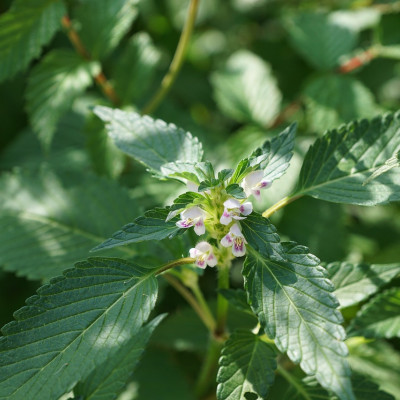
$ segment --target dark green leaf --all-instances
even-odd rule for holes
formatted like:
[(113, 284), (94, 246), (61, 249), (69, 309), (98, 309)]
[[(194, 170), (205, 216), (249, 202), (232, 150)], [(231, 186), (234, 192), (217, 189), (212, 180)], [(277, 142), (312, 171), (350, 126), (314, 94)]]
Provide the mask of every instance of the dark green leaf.
[(220, 288), (219, 293), (221, 293), (223, 297), (229, 301), (229, 303), (239, 310), (254, 315), (247, 301), (247, 295), (245, 291), (241, 289), (221, 289)]
[(236, 331), (229, 339), (222, 350), (217, 378), (217, 400), (241, 400), (247, 398), (246, 393), (252, 393), (255, 400), (261, 399), (265, 399), (268, 393), (269, 387), (273, 384), (276, 366), (276, 354), (274, 348), (259, 337), (247, 331)]
[(226, 191), (229, 195), (238, 199), (245, 199), (247, 196), (242, 187), (237, 184), (231, 184), (226, 187)]
[(66, 12), (66, 8), (61, 0), (21, 0), (14, 2), (12, 9), (0, 16), (0, 81), (11, 77), (28, 66), (29, 62), (40, 54), (42, 47), (49, 42), (57, 30), (61, 28), (61, 19)]
[(123, 226), (120, 230), (114, 233), (111, 237), (96, 247), (91, 251), (96, 251), (137, 242), (152, 240), (161, 240), (167, 238), (171, 238), (177, 235), (184, 233), (185, 230), (177, 227), (176, 223), (178, 216), (167, 222), (166, 220), (170, 211), (170, 208), (155, 208), (157, 209), (147, 211), (143, 216), (139, 217), (133, 222)]
[(400, 152), (397, 152), (397, 154), (387, 160), (384, 165), (383, 165), (373, 172), (373, 173), (368, 179), (364, 181), (363, 185), (367, 184), (374, 179), (392, 169), (396, 167), (400, 167)]
[(299, 195), (307, 195), (327, 201), (364, 205), (382, 204), (400, 200), (400, 174), (397, 174), (392, 170), (378, 177), (369, 184), (364, 186), (361, 185), (375, 169), (383, 165), (386, 161), (400, 146), (400, 113), (375, 118), (371, 121), (364, 120), (351, 123), (338, 129), (328, 132), (311, 146), (305, 158), (300, 174), (299, 182), (295, 194)]
[(141, 116), (137, 113), (124, 111), (101, 106), (96, 106), (94, 111), (103, 121), (107, 122), (106, 127), (112, 139), (120, 150), (141, 162), (156, 174), (161, 174), (161, 166), (168, 163), (178, 161), (187, 161), (194, 162), (201, 161), (203, 153), (202, 147), (198, 140), (190, 134), (172, 124), (168, 124), (160, 120), (155, 120), (148, 116)]
[(347, 262), (335, 262), (330, 264), (326, 267), (329, 275), (335, 287), (335, 294), (340, 302), (341, 307), (347, 307), (359, 303), (378, 291), (380, 287), (384, 285), (400, 274), (400, 264), (354, 264)]
[(204, 200), (204, 196), (198, 193), (194, 192), (186, 192), (174, 200), (173, 205), (169, 208), (169, 212), (175, 214), (176, 216), (176, 212), (185, 208), (189, 205), (193, 204), (197, 204), (202, 201)]
[[(0, 374), (2, 378), (0, 385), (0, 398), (11, 400), (28, 399), (53, 400), (72, 389), (77, 380), (86, 378), (96, 366), (100, 365), (139, 331), (155, 304), (157, 293), (157, 282), (154, 276), (154, 271), (117, 259), (94, 258), (76, 264), (75, 268), (65, 271), (63, 276), (55, 278), (48, 284), (38, 290), (38, 295), (32, 297), (27, 300), (27, 305), (15, 313), (16, 320), (6, 325), (2, 330), (4, 336), (0, 340)], [(58, 384), (49, 384), (55, 380)]]

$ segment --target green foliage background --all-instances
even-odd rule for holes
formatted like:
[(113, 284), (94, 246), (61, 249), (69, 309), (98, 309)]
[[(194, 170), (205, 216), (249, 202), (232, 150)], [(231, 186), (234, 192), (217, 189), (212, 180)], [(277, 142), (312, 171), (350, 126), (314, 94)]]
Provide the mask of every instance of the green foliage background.
[[(3, 326), (38, 286), (90, 255), (89, 250), (103, 242), (122, 226), (153, 206), (166, 206), (179, 192), (179, 186), (152, 179), (142, 165), (126, 158), (107, 136), (103, 124), (91, 110), (97, 105), (140, 111), (145, 107), (158, 89), (175, 51), (187, 12), (188, 0), (17, 0), (0, 3), (0, 321)], [(167, 97), (151, 115), (183, 128), (199, 138), (209, 159), (220, 168), (229, 167), (294, 121), (298, 122), (295, 154), (285, 179), (275, 183), (256, 207), (261, 212), (294, 189), (303, 158), (310, 145), (327, 130), (350, 121), (400, 109), (400, 8), (398, 2), (362, 0), (345, 1), (201, 0), (198, 18), (183, 67)], [(294, 202), (271, 218), (285, 240), (293, 240), (306, 246), (327, 265), (343, 292), (343, 300), (350, 297), (334, 262), (344, 260), (355, 266), (349, 275), (356, 278), (363, 264), (400, 264), (400, 207), (398, 203), (383, 206), (365, 207), (329, 203), (308, 197)], [(128, 390), (129, 399), (194, 399), (192, 388), (207, 338), (207, 332), (175, 291), (162, 284), (156, 311), (170, 313), (165, 321), (142, 328), (155, 333)], [(400, 335), (363, 344), (349, 340), (351, 366), (400, 400)], [(106, 250), (99, 255), (122, 257), (152, 266), (186, 254), (191, 238), (181, 238), (174, 244), (167, 241)], [(392, 265), (387, 277), (381, 276), (382, 284), (364, 287), (367, 294), (382, 291), (373, 304), (361, 309), (368, 319), (380, 303), (398, 304), (399, 268)], [(86, 55), (74, 48), (60, 20), (69, 14), (72, 29), (80, 36)], [(229, 323), (231, 327), (250, 328), (255, 320), (241, 310), (233, 310)], [(216, 283), (213, 271), (207, 270), (200, 283), (210, 301), (214, 300)], [(270, 398), (298, 398), (279, 389), (282, 377), (278, 377)], [(342, 311), (346, 322), (356, 314), (360, 307), (349, 303)], [(101, 73), (113, 87), (117, 98), (98, 84)], [(232, 286), (242, 286), (238, 262), (232, 272)], [(262, 347), (266, 344), (255, 342), (247, 333), (248, 347)], [(131, 350), (139, 354), (146, 340), (140, 337), (138, 347)], [(90, 393), (91, 388), (80, 385), (81, 393)], [(218, 378), (223, 382), (229, 378), (229, 371)], [(385, 330), (378, 323), (370, 329)], [(350, 326), (354, 336), (360, 327)], [(295, 369), (295, 376), (302, 378), (301, 370)], [(359, 59), (362, 67), (351, 69)]]

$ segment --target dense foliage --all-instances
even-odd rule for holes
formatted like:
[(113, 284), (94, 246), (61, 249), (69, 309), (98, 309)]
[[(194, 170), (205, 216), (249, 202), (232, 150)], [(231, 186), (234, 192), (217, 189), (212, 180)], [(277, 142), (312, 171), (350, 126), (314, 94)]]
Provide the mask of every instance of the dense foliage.
[(381, 400), (400, 399), (400, 2), (391, 1), (162, 0), (12, 0), (0, 5), (0, 110), (2, 129), (0, 140), (0, 318), (3, 326), (0, 341), (0, 399), (15, 400), (142, 400), (147, 399), (288, 400)]

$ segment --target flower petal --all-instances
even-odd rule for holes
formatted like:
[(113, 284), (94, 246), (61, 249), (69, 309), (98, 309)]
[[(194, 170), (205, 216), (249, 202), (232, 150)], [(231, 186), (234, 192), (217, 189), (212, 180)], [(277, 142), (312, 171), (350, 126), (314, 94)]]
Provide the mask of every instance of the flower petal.
[(194, 229), (195, 233), (199, 236), (204, 234), (206, 230), (205, 227), (204, 223), (202, 219), (199, 219), (196, 223), (194, 227)]
[(197, 243), (197, 245), (195, 247), (197, 250), (203, 253), (206, 253), (212, 251), (212, 246), (207, 242), (205, 241), (204, 241)]
[(227, 247), (233, 246), (232, 245), (233, 241), (233, 237), (232, 237), (231, 233), (228, 233), (227, 235), (222, 238), (220, 242), (222, 246)]
[(262, 179), (264, 174), (264, 171), (262, 170), (256, 170), (258, 171), (254, 171), (247, 175), (244, 179), (244, 184), (251, 188), (255, 187)]
[(243, 239), (244, 238), (238, 237), (234, 239), (234, 242), (232, 246), (232, 252), (235, 257), (240, 257), (245, 255), (246, 251), (246, 249), (245, 244)]
[(184, 219), (191, 219), (200, 218), (204, 217), (204, 214), (202, 210), (198, 206), (194, 206), (184, 210), (181, 214), (181, 218)]
[(195, 258), (200, 255), (201, 255), (201, 252), (196, 248), (192, 248), (189, 250), (189, 254), (191, 258)]
[(232, 236), (243, 237), (243, 234), (242, 234), (240, 226), (236, 223), (230, 228), (230, 233), (234, 235)]
[(225, 210), (220, 219), (220, 223), (224, 225), (228, 225), (232, 221), (232, 217), (230, 213), (225, 209)]
[(233, 198), (229, 198), (231, 199), (226, 200), (223, 204), (225, 208), (229, 209), (233, 209), (241, 207), (240, 206), (240, 202), (237, 200)]
[(241, 214), (245, 215), (246, 216), (252, 213), (253, 209), (253, 206), (251, 202), (245, 202), (240, 206), (240, 210)]
[(207, 265), (206, 261), (203, 259), (197, 259), (195, 263), (197, 266), (203, 269), (205, 269)]
[(214, 267), (217, 263), (217, 260), (214, 254), (211, 253), (208, 257), (207, 259), (207, 263), (210, 267)]
[(181, 228), (185, 228), (185, 229), (193, 226), (194, 225), (194, 221), (192, 220), (180, 220), (176, 222), (176, 225)]

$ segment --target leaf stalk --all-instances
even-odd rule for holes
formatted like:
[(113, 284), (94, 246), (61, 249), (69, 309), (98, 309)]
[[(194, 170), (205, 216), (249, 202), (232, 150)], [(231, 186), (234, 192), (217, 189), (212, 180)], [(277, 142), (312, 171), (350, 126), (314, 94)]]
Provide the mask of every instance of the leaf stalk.
[(294, 201), (303, 196), (301, 194), (299, 195), (292, 196), (288, 196), (284, 198), (279, 201), (262, 213), (262, 217), (268, 218), (277, 211)]

